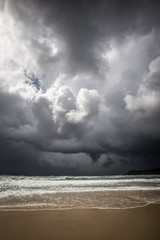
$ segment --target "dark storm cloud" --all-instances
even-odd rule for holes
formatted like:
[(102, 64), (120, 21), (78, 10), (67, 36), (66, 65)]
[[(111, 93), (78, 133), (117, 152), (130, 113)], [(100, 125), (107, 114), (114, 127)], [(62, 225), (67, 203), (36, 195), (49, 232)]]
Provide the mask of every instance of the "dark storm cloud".
[(69, 63), (68, 71), (93, 71), (96, 75), (100, 71), (99, 66), (100, 58), (95, 50), (96, 49), (103, 52), (104, 48), (109, 48), (109, 44), (106, 42), (111, 38), (116, 38), (117, 41), (121, 41), (124, 37), (133, 33), (136, 34), (146, 34), (154, 28), (159, 28), (160, 17), (159, 12), (159, 1), (144, 0), (138, 1), (127, 0), (123, 1), (109, 0), (85, 1), (81, 0), (77, 1), (71, 0), (65, 1), (61, 0), (61, 1), (56, 0), (52, 1), (40, 1), (13, 1), (12, 4), (13, 13), (18, 16), (18, 21), (24, 21), (28, 29), (28, 24), (34, 29), (39, 21), (44, 22), (45, 26), (52, 27), (54, 34), (56, 30), (61, 39), (61, 36), (67, 44), (67, 51)]
[(113, 163), (114, 165), (114, 160), (110, 157), (108, 157), (106, 161), (103, 163), (103, 167), (107, 168), (111, 166)]
[(1, 54), (2, 64), (0, 75), (0, 142), (1, 148), (0, 173), (21, 174), (107, 174), (123, 172), (135, 167), (145, 168), (157, 166), (159, 162), (160, 152), (160, 130), (159, 126), (160, 116), (159, 108), (160, 104), (160, 46), (159, 42), (160, 36), (160, 26), (159, 1), (142, 0), (138, 1), (116, 1), (112, 0), (82, 1), (75, 1), (71, 0), (65, 1), (56, 0), (52, 1), (7, 1), (0, 16), (2, 33), (0, 32), (4, 45), (1, 43), (0, 48), (7, 50)]

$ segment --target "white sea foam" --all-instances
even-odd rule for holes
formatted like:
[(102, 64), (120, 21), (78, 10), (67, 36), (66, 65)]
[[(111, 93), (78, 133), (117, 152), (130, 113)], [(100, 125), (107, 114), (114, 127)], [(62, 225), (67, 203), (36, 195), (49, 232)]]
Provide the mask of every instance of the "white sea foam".
[(0, 198), (11, 196), (18, 196), (22, 195), (22, 196), (26, 195), (51, 193), (64, 192), (79, 192), (102, 191), (108, 191), (138, 190), (160, 190), (160, 177), (156, 176), (130, 176), (110, 176), (108, 177), (104, 176), (96, 177), (98, 176), (92, 177), (87, 176), (83, 177), (66, 177), (68, 176), (60, 177), (36, 177), (14, 176), (0, 176)]
[[(88, 176), (80, 176), (76, 177), (70, 176), (64, 176), (54, 177), (56, 176), (44, 177), (8, 176), (0, 176), (0, 209), (4, 206), (12, 206), (14, 207), (19, 205), (28, 206), (52, 206), (52, 208), (69, 207), (73, 208), (76, 207), (95, 207), (99, 208), (124, 207), (128, 207), (135, 204), (137, 206), (146, 204), (152, 202), (160, 201), (160, 176)], [(149, 193), (142, 195), (130, 194), (131, 191), (145, 191), (154, 192), (154, 194)], [(118, 195), (114, 192), (120, 193), (119, 197), (115, 197)], [(155, 194), (155, 190), (159, 193)], [(123, 192), (129, 192), (124, 194)]]

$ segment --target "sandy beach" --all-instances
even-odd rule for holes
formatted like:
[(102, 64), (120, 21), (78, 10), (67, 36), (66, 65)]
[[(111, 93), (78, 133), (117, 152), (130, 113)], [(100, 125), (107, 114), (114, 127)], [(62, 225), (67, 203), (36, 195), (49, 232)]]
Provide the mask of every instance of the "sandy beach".
[(113, 240), (117, 239), (130, 240), (160, 240), (160, 204), (150, 204), (150, 205), (143, 207), (128, 209), (85, 209), (63, 210), (56, 210), (12, 211), (0, 211), (0, 234), (2, 240), (41, 240), (43, 239), (48, 240), (53, 239), (58, 240), (71, 239), (69, 240), (75, 239), (98, 240), (96, 239), (104, 240), (108, 239)]

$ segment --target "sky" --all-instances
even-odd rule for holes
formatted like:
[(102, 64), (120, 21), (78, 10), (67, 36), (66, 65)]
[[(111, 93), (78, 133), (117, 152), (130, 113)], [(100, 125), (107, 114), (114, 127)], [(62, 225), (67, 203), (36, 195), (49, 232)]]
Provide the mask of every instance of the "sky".
[(159, 166), (160, 158), (160, 13), (160, 2), (153, 0), (125, 0), (121, 1), (111, 0), (24, 0), (0, 0), (0, 174), (31, 175), (98, 175), (123, 174), (132, 169), (140, 169), (155, 168)]

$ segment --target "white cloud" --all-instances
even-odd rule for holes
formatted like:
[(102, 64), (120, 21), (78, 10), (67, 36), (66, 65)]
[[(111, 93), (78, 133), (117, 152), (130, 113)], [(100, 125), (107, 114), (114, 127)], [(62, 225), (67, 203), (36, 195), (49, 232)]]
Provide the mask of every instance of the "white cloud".
[(55, 94), (53, 104), (53, 118), (55, 122), (59, 121), (63, 121), (63, 117), (64, 118), (66, 113), (67, 113), (71, 110), (75, 108), (75, 97), (71, 89), (67, 86), (61, 86), (56, 90), (54, 94)]
[(160, 57), (158, 57), (151, 61), (151, 62), (149, 65), (149, 72), (145, 74), (135, 96), (131, 95), (130, 94), (125, 96), (124, 100), (126, 103), (126, 109), (130, 110), (131, 111), (143, 110), (147, 112), (149, 111), (153, 111), (159, 107), (160, 105), (160, 91), (159, 93), (160, 87), (159, 89), (160, 83)]
[(145, 92), (142, 93), (142, 92), (137, 95), (139, 96), (134, 97), (131, 95), (127, 95), (124, 99), (126, 103), (126, 109), (130, 110), (131, 111), (135, 111), (140, 110), (145, 111), (149, 111), (153, 110), (159, 106), (160, 102), (160, 98), (159, 94), (158, 94), (154, 92), (149, 92), (145, 91)]
[(83, 121), (86, 117), (92, 118), (92, 117), (96, 116), (98, 117), (100, 109), (106, 110), (108, 108), (104, 106), (103, 105), (102, 98), (103, 97), (98, 94), (97, 90), (93, 89), (90, 90), (86, 89), (80, 89), (76, 99), (76, 109), (69, 112), (66, 115), (69, 122), (71, 122), (75, 123)]

